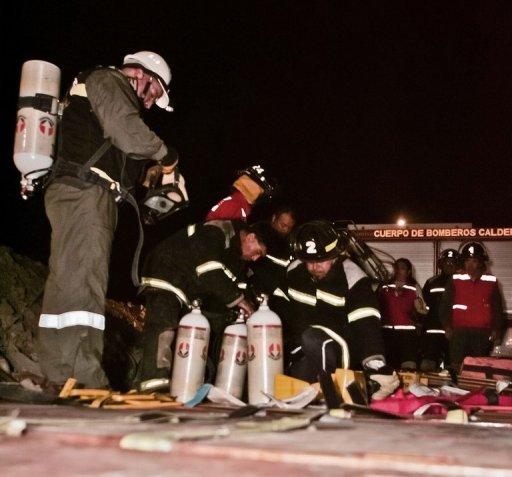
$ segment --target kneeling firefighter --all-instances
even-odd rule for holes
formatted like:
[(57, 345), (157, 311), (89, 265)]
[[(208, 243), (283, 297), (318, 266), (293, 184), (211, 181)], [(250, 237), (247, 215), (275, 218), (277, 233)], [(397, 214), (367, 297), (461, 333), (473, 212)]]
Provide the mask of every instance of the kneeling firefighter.
[(311, 382), (317, 381), (318, 374), (322, 370), (332, 373), (340, 364), (340, 337), (348, 343), (352, 360), (364, 369), (369, 377), (380, 385), (373, 395), (372, 399), (381, 399), (392, 393), (399, 385), (396, 373), (386, 365), (383, 342), (380, 327), (380, 317), (377, 298), (373, 290), (371, 279), (349, 258), (338, 234), (331, 223), (324, 221), (314, 221), (302, 225), (296, 232), (293, 243), (294, 254), (298, 258), (288, 268), (286, 293), (290, 301), (283, 319), (285, 344), (288, 360), (288, 372), (291, 376)]
[(128, 191), (134, 186), (144, 160), (155, 160), (164, 174), (177, 175), (178, 154), (164, 143), (142, 120), (141, 111), (155, 105), (170, 110), (167, 88), (171, 78), (170, 68), (161, 56), (147, 50), (125, 56), (122, 68), (98, 68), (79, 74), (68, 92), (60, 126), (61, 141), (57, 160), (53, 166), (52, 179), (45, 196), (45, 207), (52, 229), (51, 255), (49, 261), (50, 272), (46, 284), (39, 326), (40, 362), (46, 378), (55, 385), (61, 385), (71, 376), (87, 387), (102, 387), (108, 384), (101, 363), (105, 322), (104, 311), (111, 246), (117, 221), (117, 202), (124, 199), (134, 205), (134, 200)]
[(277, 239), (276, 233), (268, 223), (260, 222), (250, 225), (229, 221), (210, 221), (203, 224), (190, 225), (161, 242), (149, 255), (145, 263), (141, 282), (146, 300), (146, 322), (143, 338), (143, 356), (140, 374), (141, 388), (148, 389), (159, 380), (169, 378), (171, 369), (171, 347), (179, 320), (188, 310), (192, 300), (200, 299), (204, 310), (227, 310), (239, 307), (249, 317), (254, 310), (252, 305), (245, 297), (239, 285), (245, 281), (248, 262), (256, 261), (270, 250)]

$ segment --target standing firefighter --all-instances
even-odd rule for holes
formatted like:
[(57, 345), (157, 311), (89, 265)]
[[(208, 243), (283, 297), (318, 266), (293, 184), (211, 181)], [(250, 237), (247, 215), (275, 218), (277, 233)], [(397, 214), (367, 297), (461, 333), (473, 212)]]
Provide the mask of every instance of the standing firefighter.
[(428, 311), (422, 336), (422, 343), (421, 347), (423, 355), (420, 365), (421, 371), (430, 372), (439, 368), (441, 361), (448, 365), (448, 342), (445, 335), (445, 331), (440, 320), (440, 305), (442, 297), (446, 289), (447, 283), (457, 269), (459, 256), (457, 251), (453, 249), (446, 249), (441, 254), (437, 264), (442, 272), (432, 277), (427, 280), (423, 288), (423, 295)]
[(54, 167), (54, 178), (45, 195), (46, 210), (52, 229), (51, 255), (49, 261), (49, 275), (46, 283), (42, 311), (39, 324), (40, 359), (43, 372), (50, 383), (61, 385), (69, 376), (88, 387), (102, 387), (108, 384), (101, 363), (103, 347), (104, 313), (111, 245), (117, 220), (116, 202), (122, 198), (130, 198), (127, 193), (140, 175), (141, 160), (150, 159), (158, 162), (164, 174), (177, 174), (174, 169), (178, 161), (177, 151), (169, 147), (142, 121), (141, 114), (142, 108), (149, 109), (154, 105), (170, 110), (167, 88), (171, 78), (170, 69), (162, 57), (153, 52), (142, 51), (125, 57), (122, 68), (99, 68), (80, 74), (75, 80), (69, 92), (61, 123), (62, 141), (57, 161)]
[(238, 282), (245, 279), (247, 262), (254, 261), (265, 255), (276, 239), (274, 230), (266, 222), (258, 222), (250, 226), (230, 221), (211, 221), (203, 224), (191, 225), (161, 242), (150, 254), (145, 264), (142, 282), (146, 298), (147, 310), (143, 341), (144, 350), (140, 378), (142, 382), (154, 379), (169, 378), (171, 365), (171, 346), (179, 320), (183, 316), (191, 301), (197, 298), (201, 299), (204, 309), (221, 309), (225, 310), (239, 307), (248, 315), (252, 314), (254, 307), (246, 300)]
[(352, 360), (365, 369), (372, 379), (381, 385), (372, 398), (381, 399), (390, 394), (398, 385), (398, 377), (386, 364), (380, 326), (380, 317), (377, 298), (372, 288), (371, 280), (356, 264), (349, 259), (332, 224), (324, 221), (313, 221), (303, 225), (297, 230), (293, 244), (295, 255), (298, 259), (290, 265), (287, 277), (287, 294), (290, 300), (288, 312), (283, 316), (285, 345), (287, 349), (290, 375), (311, 382), (316, 381), (321, 370), (331, 373), (340, 365), (340, 349), (336, 340), (336, 335), (340, 336), (348, 343)]
[(383, 332), (387, 355), (390, 365), (396, 369), (409, 370), (416, 370), (417, 365), (419, 340), (416, 325), (419, 317), (426, 315), (427, 311), (420, 287), (413, 276), (413, 269), (412, 264), (407, 258), (398, 258), (393, 265), (394, 274), (391, 282), (382, 286), (379, 290), (379, 299), (381, 307), (383, 322)]
[(448, 281), (441, 303), (441, 320), (445, 328), (449, 344), (450, 366), (457, 373), (463, 361), (466, 356), (487, 356), (492, 348), (493, 344), (499, 344), (504, 324), (504, 317), (501, 296), (498, 285), (497, 278), (493, 275), (486, 273), (486, 264), (489, 258), (483, 245), (477, 242), (469, 242), (464, 245), (460, 251), (460, 256), (463, 266), (463, 270), (453, 275), (452, 279)]

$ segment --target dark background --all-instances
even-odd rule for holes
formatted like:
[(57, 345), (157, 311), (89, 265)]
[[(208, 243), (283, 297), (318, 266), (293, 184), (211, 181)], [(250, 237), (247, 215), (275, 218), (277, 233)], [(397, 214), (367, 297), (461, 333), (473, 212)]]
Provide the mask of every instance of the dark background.
[[(181, 152), (181, 169), (187, 179), (192, 208), (149, 231), (147, 247), (183, 223), (199, 220), (216, 201), (227, 194), (237, 168), (262, 161), (287, 189), (304, 219), (318, 217), (354, 220), (359, 223), (394, 222), (401, 213), (411, 222), (472, 222), (476, 225), (509, 225), (512, 138), (512, 3), (508, 1), (395, 2), (331, 1), (124, 1), (20, 1), (0, 8), (0, 15), (15, 31), (3, 29), (4, 43), (1, 78), (2, 104), (2, 165), (0, 183), (2, 210), (2, 243), (42, 261), (47, 260), (50, 234), (40, 196), (24, 204), (18, 196), (18, 175), (11, 161), (19, 77), (22, 63), (29, 59), (45, 59), (62, 68), (62, 91), (77, 72), (99, 64), (120, 64), (124, 55), (142, 49), (156, 50), (166, 58), (173, 72), (171, 91), (177, 107), (173, 114), (152, 110), (146, 120), (169, 143)], [(136, 239), (136, 229), (130, 209), (121, 208), (121, 220), (114, 246), (113, 282), (128, 281), (128, 258)]]

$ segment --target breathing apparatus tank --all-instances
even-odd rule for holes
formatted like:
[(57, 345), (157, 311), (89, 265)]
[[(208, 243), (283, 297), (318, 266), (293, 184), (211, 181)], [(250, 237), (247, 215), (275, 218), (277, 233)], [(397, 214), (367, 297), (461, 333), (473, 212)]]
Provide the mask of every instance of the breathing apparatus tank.
[(171, 396), (176, 397), (177, 401), (186, 402), (192, 398), (204, 381), (206, 362), (207, 358), (210, 332), (210, 326), (208, 320), (201, 312), (198, 300), (194, 301), (192, 307), (192, 311), (184, 316), (179, 323), (176, 342), (170, 392)]
[(241, 310), (238, 318), (234, 324), (227, 326), (224, 332), (223, 338), (217, 371), (215, 386), (220, 388), (239, 399), (242, 397), (243, 393), (247, 368), (247, 327), (245, 323), (243, 310)]
[(259, 404), (267, 402), (269, 399), (262, 393), (274, 394), (274, 379), (276, 375), (283, 373), (283, 355), (282, 326), (281, 321), (277, 314), (270, 310), (267, 304), (267, 297), (262, 296), (262, 302), (258, 310), (247, 320), (248, 342), (248, 391), (250, 404)]
[(39, 60), (31, 60), (24, 63), (22, 67), (14, 147), (14, 162), (21, 175), (21, 195), (26, 200), (38, 185), (50, 171), (55, 155), (55, 149), (59, 103), (60, 78), (61, 74), (60, 69), (54, 64)]

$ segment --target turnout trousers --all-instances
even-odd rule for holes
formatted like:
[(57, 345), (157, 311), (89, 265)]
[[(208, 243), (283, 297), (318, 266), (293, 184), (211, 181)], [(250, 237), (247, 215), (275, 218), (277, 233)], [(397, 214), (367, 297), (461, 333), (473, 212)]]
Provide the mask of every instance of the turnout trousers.
[(45, 287), (42, 310), (39, 323), (39, 352), (41, 367), (48, 381), (61, 385), (71, 376), (84, 386), (97, 388), (106, 386), (108, 381), (102, 368), (103, 332), (105, 325), (104, 313), (111, 247), (117, 220), (117, 206), (112, 194), (96, 185), (84, 183), (81, 188), (54, 181), (49, 187), (45, 196), (45, 208), (52, 229), (49, 274)]
[(387, 362), (396, 370), (405, 369), (411, 370), (416, 369), (418, 356), (418, 348), (419, 340), (415, 327), (410, 325), (409, 329), (405, 329), (389, 328), (383, 327), (383, 336), (385, 345)]
[(454, 328), (452, 336), (449, 342), (449, 347), (450, 365), (453, 370), (458, 373), (460, 369), (465, 357), (470, 356), (474, 357), (483, 356), (488, 356), (492, 348), (492, 343), (490, 339), (490, 330), (486, 329), (470, 328)]
[(341, 358), (340, 346), (322, 330), (310, 327), (302, 333), (300, 346), (292, 347), (289, 351), (289, 367), (288, 374), (293, 377), (312, 383), (318, 381), (318, 374), (322, 370), (333, 373), (339, 365)]
[(139, 379), (140, 382), (152, 379), (162, 378), (166, 378), (170, 379), (172, 364), (172, 346), (175, 336), (175, 330), (178, 328), (179, 320), (182, 315), (182, 305), (179, 299), (172, 293), (165, 291), (150, 289), (144, 292), (146, 299), (146, 310), (145, 325), (143, 335), (143, 354), (140, 368)]

